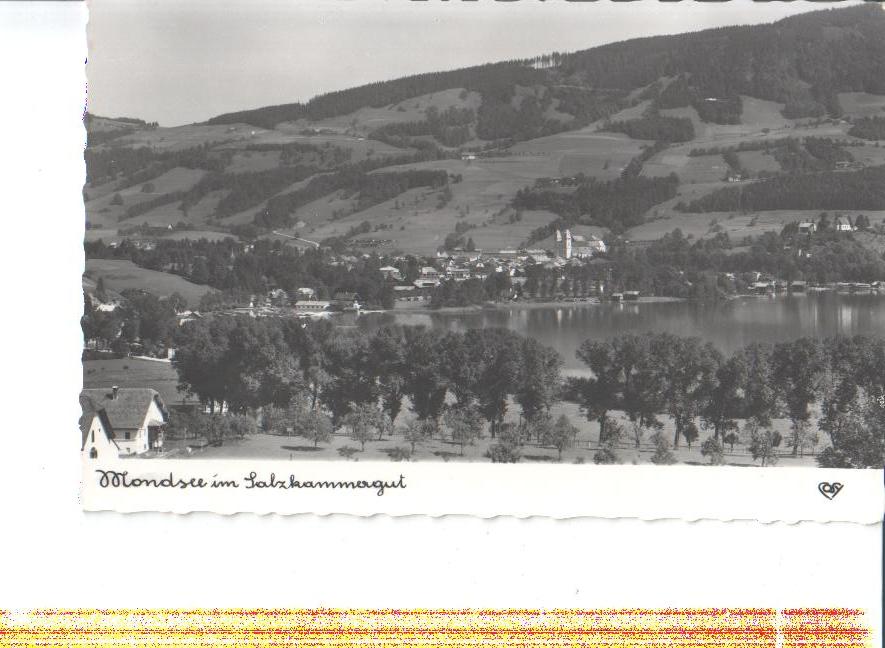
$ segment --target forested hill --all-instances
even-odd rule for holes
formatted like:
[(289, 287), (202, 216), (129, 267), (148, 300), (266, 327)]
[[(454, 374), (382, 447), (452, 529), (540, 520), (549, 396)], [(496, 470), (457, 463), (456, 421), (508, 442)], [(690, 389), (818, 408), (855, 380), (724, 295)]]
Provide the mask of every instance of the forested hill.
[(875, 1), (860, 6), (811, 12), (765, 25), (727, 27), (686, 34), (635, 39), (568, 54), (555, 54), (531, 60), (487, 64), (458, 70), (417, 75), (325, 94), (308, 101), (225, 114), (209, 120), (210, 125), (243, 122), (270, 129), (280, 122), (305, 118), (316, 120), (345, 115), (365, 107), (384, 107), (413, 97), (459, 87), (481, 93), (487, 118), (501, 119), (500, 106), (507, 106), (517, 86), (545, 86), (549, 98), (558, 100), (558, 111), (576, 117), (575, 126), (605, 114), (600, 107), (614, 97), (623, 98), (632, 90), (647, 88), (645, 94), (665, 109), (693, 105), (706, 122), (730, 123), (740, 116), (739, 94), (784, 103), (784, 117), (810, 117), (841, 113), (837, 93), (854, 91), (885, 95), (885, 13)]

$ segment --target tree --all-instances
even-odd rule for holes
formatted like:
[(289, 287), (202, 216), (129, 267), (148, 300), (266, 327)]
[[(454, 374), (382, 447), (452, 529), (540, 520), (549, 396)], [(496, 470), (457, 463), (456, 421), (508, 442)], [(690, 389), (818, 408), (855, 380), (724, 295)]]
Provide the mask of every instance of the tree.
[(520, 360), (518, 351), (520, 337), (511, 331), (503, 329), (473, 329), (466, 332), (464, 336), (465, 344), (472, 359), (476, 364), (474, 391), (477, 398), (479, 411), (489, 423), (491, 437), (495, 438), (498, 426), (502, 423), (508, 409), (508, 397), (514, 390), (519, 371)]
[(530, 419), (547, 412), (558, 397), (560, 386), (560, 370), (563, 363), (562, 359), (556, 351), (539, 343), (533, 338), (524, 338), (519, 342), (520, 360), (516, 377), (514, 398), (521, 407), (524, 417)]
[(819, 346), (815, 339), (801, 338), (791, 342), (780, 343), (775, 346), (771, 357), (773, 381), (786, 405), (787, 412), (791, 420), (791, 439), (792, 455), (797, 457), (802, 441), (802, 435), (807, 429), (806, 423), (810, 416), (809, 407), (816, 399), (819, 378), (824, 368)]
[(699, 438), (699, 431), (696, 425), (693, 421), (690, 421), (683, 426), (682, 435), (686, 442), (689, 450), (691, 449), (691, 444)]
[(739, 440), (739, 435), (735, 432), (729, 432), (723, 439), (724, 443), (728, 443), (730, 447), (730, 451), (734, 452), (734, 446)]
[(485, 455), (488, 458), (494, 463), (518, 463), (521, 458), (521, 453), (518, 446), (503, 441), (499, 441), (489, 447)]
[(333, 430), (333, 425), (331, 419), (324, 414), (312, 409), (307, 410), (300, 410), (295, 421), (294, 429), (297, 435), (312, 440), (315, 448), (320, 442), (327, 443), (332, 440)]
[(366, 442), (374, 439), (375, 432), (381, 424), (381, 417), (377, 407), (369, 403), (354, 404), (350, 411), (344, 418), (344, 425), (350, 428), (350, 438), (360, 443), (361, 447), (361, 451), (364, 451)]
[(749, 449), (754, 461), (760, 459), (763, 467), (767, 465), (771, 466), (777, 463), (778, 459), (777, 448), (781, 442), (781, 438), (780, 434), (769, 429), (754, 425), (750, 425), (750, 440)]
[(547, 445), (556, 448), (558, 455), (557, 460), (562, 461), (562, 451), (573, 446), (578, 432), (577, 427), (573, 425), (566, 415), (562, 414), (553, 426), (548, 426), (542, 439), (543, 445)]
[(416, 445), (423, 442), (432, 436), (432, 425), (429, 421), (418, 419), (413, 419), (407, 424), (401, 427), (400, 430), (404, 440), (410, 444), (411, 453), (414, 454)]
[(881, 468), (885, 463), (885, 399), (879, 397), (857, 406), (846, 415), (847, 421), (832, 437), (832, 446), (824, 449), (816, 459), (820, 467), (835, 468)]
[(723, 446), (719, 439), (715, 437), (708, 437), (703, 443), (701, 447), (701, 452), (702, 456), (708, 457), (711, 465), (723, 465), (725, 462)]
[(736, 361), (743, 368), (743, 375), (741, 379), (741, 391), (743, 395), (742, 413), (744, 418), (753, 421), (756, 425), (767, 427), (778, 411), (778, 395), (772, 375), (771, 356), (771, 347), (755, 343), (743, 348), (738, 352)]
[(741, 414), (740, 409), (742, 405), (743, 387), (746, 368), (743, 363), (744, 357), (737, 354), (720, 363), (715, 372), (715, 378), (709, 392), (709, 397), (700, 409), (701, 420), (704, 428), (713, 430), (713, 439), (718, 440), (722, 438), (728, 433), (737, 429), (738, 425), (735, 419)]
[(481, 438), (483, 425), (482, 416), (475, 406), (462, 406), (456, 405), (447, 409), (444, 415), (444, 421), (450, 432), (452, 441), (459, 445), (461, 457), (463, 456), (464, 446), (473, 443), (476, 439)]
[(619, 459), (616, 451), (618, 442), (623, 432), (623, 427), (615, 421), (611, 421), (604, 441), (601, 441), (601, 448), (593, 455), (594, 463), (599, 464), (610, 464), (619, 463)]
[(673, 418), (675, 425), (673, 446), (678, 447), (680, 437), (688, 430), (694, 429), (695, 439), (697, 430), (693, 422), (709, 395), (712, 385), (712, 377), (716, 366), (720, 360), (720, 354), (708, 343), (703, 345), (698, 338), (682, 338), (667, 334), (658, 334), (651, 340), (652, 356), (658, 369), (663, 387), (662, 395), (668, 414)]
[(404, 391), (410, 398), (413, 410), (419, 419), (437, 421), (442, 411), (447, 389), (446, 382), (441, 370), (442, 364), (437, 336), (427, 331), (422, 327), (409, 327), (404, 330), (403, 357), (406, 369), (404, 384)]
[(658, 431), (653, 435), (651, 439), (655, 446), (655, 452), (651, 458), (651, 462), (657, 465), (670, 465), (674, 464), (678, 461), (670, 449), (670, 442), (662, 432)]
[(617, 405), (620, 381), (621, 368), (618, 364), (611, 344), (607, 342), (599, 342), (587, 340), (579, 348), (575, 355), (586, 364), (593, 374), (591, 378), (572, 378), (569, 391), (576, 394), (581, 408), (589, 420), (597, 420), (599, 424), (599, 437), (601, 444), (607, 437), (608, 412)]

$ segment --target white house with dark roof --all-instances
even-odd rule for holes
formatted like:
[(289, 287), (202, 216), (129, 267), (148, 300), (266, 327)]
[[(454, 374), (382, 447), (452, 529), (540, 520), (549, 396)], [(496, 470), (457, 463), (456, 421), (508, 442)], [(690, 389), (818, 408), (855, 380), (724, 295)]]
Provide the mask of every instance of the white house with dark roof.
[[(84, 389), (81, 393), (81, 406), (86, 400), (90, 409), (103, 413), (98, 416), (110, 426), (108, 437), (118, 447), (120, 456), (143, 454), (151, 449), (162, 447), (164, 427), (168, 420), (168, 413), (158, 392), (150, 388), (112, 388)], [(95, 448), (100, 453), (101, 449)]]
[(120, 453), (120, 448), (115, 442), (109, 420), (105, 411), (96, 407), (89, 397), (81, 395), (80, 400), (82, 412), (79, 422), (81, 434), (81, 451), (84, 457), (92, 459), (117, 458)]

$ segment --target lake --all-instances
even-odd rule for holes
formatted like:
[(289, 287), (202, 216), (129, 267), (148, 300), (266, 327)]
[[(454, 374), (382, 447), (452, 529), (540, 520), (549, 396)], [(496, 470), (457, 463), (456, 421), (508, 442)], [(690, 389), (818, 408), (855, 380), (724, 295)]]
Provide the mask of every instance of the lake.
[(356, 318), (355, 325), (369, 330), (394, 323), (425, 326), (437, 330), (460, 330), (483, 327), (504, 327), (535, 338), (557, 350), (564, 357), (566, 369), (575, 370), (584, 368), (574, 355), (578, 347), (585, 339), (606, 339), (622, 333), (667, 332), (684, 336), (695, 336), (712, 343), (726, 354), (753, 342), (778, 342), (805, 336), (824, 337), (839, 335), (856, 335), (885, 336), (885, 294), (845, 294), (833, 292), (800, 294), (741, 298), (722, 303), (668, 302), (640, 302), (616, 304), (577, 303), (573, 305), (530, 308), (503, 308), (469, 312), (437, 313), (418, 312), (386, 313), (367, 313)]

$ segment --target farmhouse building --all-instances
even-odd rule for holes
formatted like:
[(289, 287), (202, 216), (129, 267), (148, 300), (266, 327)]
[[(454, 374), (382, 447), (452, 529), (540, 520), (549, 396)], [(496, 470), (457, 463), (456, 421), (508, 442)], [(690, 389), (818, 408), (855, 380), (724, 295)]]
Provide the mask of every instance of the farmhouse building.
[(816, 224), (812, 221), (799, 222), (798, 229), (799, 234), (811, 234), (815, 233), (817, 228)]
[(851, 232), (855, 230), (849, 218), (840, 216), (835, 219), (834, 225), (834, 229), (839, 232)]
[(379, 268), (379, 272), (383, 275), (385, 279), (389, 280), (393, 280), (400, 281), (402, 277), (399, 269), (393, 266), (384, 266)]
[(361, 307), (358, 294), (351, 292), (337, 292), (334, 296), (332, 302), (335, 307), (345, 310), (354, 310), (358, 311)]
[(81, 451), (84, 457), (95, 459), (115, 458), (119, 456), (121, 450), (114, 440), (110, 422), (104, 409), (96, 406), (89, 397), (81, 395), (80, 400), (82, 412), (79, 422), (81, 434)]
[(304, 300), (295, 303), (294, 308), (296, 315), (321, 313), (329, 311), (331, 307), (331, 302), (326, 300)]
[[(116, 445), (120, 456), (142, 454), (151, 449), (162, 448), (164, 428), (168, 420), (168, 413), (158, 392), (150, 388), (112, 388), (84, 389), (81, 394), (81, 404), (88, 401), (88, 407), (97, 412), (104, 412), (94, 416), (89, 424), (89, 452), (95, 449), (97, 453), (110, 450), (111, 446), (106, 444), (102, 447), (93, 445), (91, 432), (100, 430), (95, 429), (95, 418), (99, 419), (105, 427), (105, 436)], [(96, 439), (100, 439), (100, 435), (96, 433)], [(84, 415), (88, 416), (84, 408)], [(86, 447), (84, 439), (84, 451)]]

